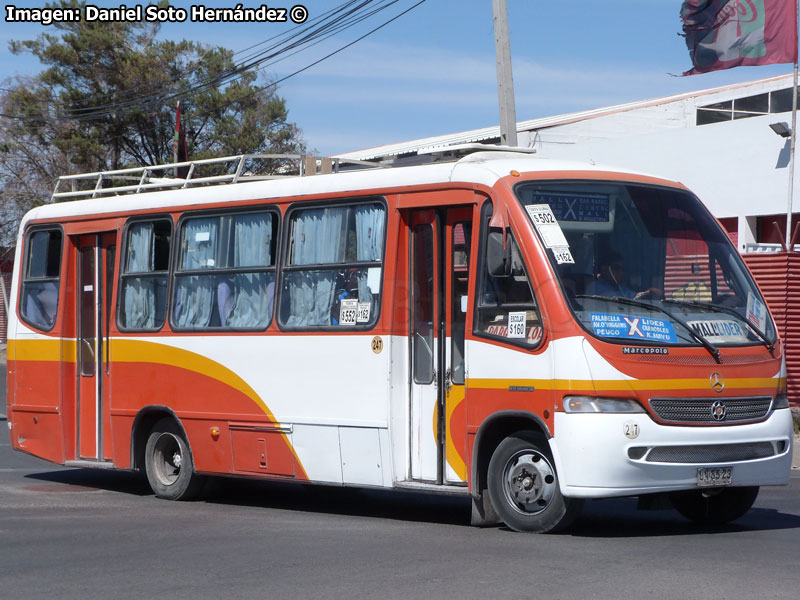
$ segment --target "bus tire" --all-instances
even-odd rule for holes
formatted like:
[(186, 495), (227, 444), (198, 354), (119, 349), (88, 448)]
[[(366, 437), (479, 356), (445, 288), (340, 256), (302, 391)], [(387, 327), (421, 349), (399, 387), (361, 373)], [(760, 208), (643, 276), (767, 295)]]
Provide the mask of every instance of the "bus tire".
[(503, 440), (494, 451), (489, 463), (487, 479), (489, 497), (496, 512), (509, 528), (522, 532), (556, 532), (567, 528), (577, 517), (583, 505), (583, 500), (562, 497), (557, 474), (545, 439), (542, 435), (524, 431), (515, 433)]
[(703, 490), (688, 490), (670, 494), (670, 499), (673, 506), (682, 516), (696, 523), (710, 525), (719, 525), (733, 521), (741, 517), (748, 512), (754, 503), (759, 492), (759, 486), (753, 487), (738, 487)]
[(148, 438), (145, 451), (145, 468), (149, 484), (157, 497), (170, 500), (188, 500), (194, 498), (204, 485), (204, 478), (195, 474), (192, 456), (189, 445), (177, 423), (171, 418), (163, 418), (155, 424)]

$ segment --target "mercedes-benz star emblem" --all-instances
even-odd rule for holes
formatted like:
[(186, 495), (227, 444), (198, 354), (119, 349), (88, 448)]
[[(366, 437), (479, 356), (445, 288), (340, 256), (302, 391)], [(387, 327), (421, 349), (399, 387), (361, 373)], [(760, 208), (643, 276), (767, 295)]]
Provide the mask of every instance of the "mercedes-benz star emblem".
[(718, 372), (713, 372), (709, 378), (711, 387), (714, 391), (718, 393), (722, 392), (725, 388), (725, 384), (724, 379)]
[(711, 415), (715, 421), (724, 421), (726, 417), (727, 413), (727, 408), (725, 404), (721, 401), (715, 401), (711, 407)]

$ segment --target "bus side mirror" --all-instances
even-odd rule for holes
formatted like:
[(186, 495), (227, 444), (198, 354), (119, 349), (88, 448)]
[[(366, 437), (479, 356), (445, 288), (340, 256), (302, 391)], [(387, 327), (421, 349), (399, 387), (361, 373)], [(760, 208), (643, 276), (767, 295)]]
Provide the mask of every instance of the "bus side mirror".
[(504, 249), (502, 232), (489, 232), (487, 240), (487, 252), (486, 256), (487, 262), (487, 269), (490, 275), (496, 277), (508, 277), (511, 273), (511, 244), (507, 242)]

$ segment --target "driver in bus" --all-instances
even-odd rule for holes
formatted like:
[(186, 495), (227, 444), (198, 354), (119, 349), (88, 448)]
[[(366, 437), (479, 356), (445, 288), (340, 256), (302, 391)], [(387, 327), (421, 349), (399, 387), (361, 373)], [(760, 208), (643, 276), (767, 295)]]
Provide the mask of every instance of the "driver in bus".
[(600, 258), (600, 267), (598, 276), (589, 284), (587, 294), (611, 297), (620, 297), (632, 299), (657, 299), (663, 297), (663, 293), (660, 289), (653, 287), (640, 292), (635, 292), (624, 283), (625, 275), (624, 258), (617, 252), (613, 251)]

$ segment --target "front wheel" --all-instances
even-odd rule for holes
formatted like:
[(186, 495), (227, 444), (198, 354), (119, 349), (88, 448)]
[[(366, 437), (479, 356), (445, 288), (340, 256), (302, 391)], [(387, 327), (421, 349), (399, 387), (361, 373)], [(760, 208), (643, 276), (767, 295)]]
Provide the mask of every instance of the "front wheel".
[(488, 474), (488, 490), (490, 499), (495, 510), (509, 528), (523, 532), (554, 532), (568, 527), (578, 515), (583, 505), (583, 500), (562, 497), (557, 475), (545, 438), (529, 432), (517, 432), (501, 442), (495, 450), (490, 460)]
[(190, 448), (182, 432), (175, 421), (170, 418), (164, 418), (157, 422), (150, 434), (146, 445), (145, 456), (145, 469), (149, 483), (157, 497), (170, 500), (187, 500), (197, 496), (205, 479), (195, 474)]
[(717, 525), (733, 521), (741, 517), (750, 510), (756, 499), (759, 492), (759, 487), (733, 487), (731, 488), (700, 490), (691, 490), (671, 493), (670, 499), (675, 509), (686, 518), (697, 523)]

